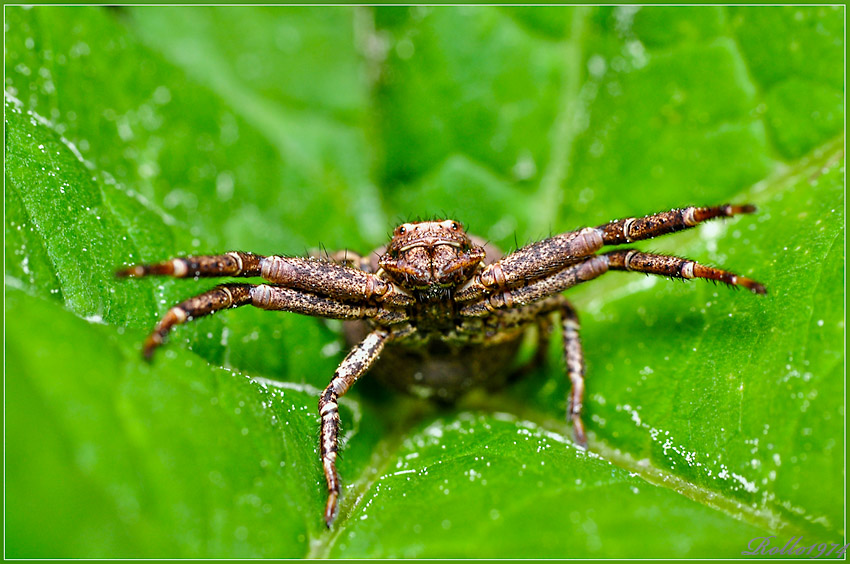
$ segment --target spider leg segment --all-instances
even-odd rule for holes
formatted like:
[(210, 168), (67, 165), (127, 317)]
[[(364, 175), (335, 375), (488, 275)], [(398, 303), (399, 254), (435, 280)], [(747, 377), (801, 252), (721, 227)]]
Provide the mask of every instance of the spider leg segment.
[(563, 336), (564, 357), (567, 375), (571, 385), (567, 409), (567, 416), (573, 425), (573, 432), (576, 443), (583, 448), (587, 449), (587, 442), (585, 430), (581, 417), (583, 405), (585, 365), (584, 356), (579, 333), (580, 327), (578, 316), (568, 301), (563, 300), (561, 311), (561, 321)]
[(605, 245), (616, 245), (654, 238), (663, 235), (676, 232), (697, 226), (701, 222), (720, 217), (731, 217), (735, 215), (754, 213), (756, 210), (755, 206), (749, 205), (738, 206), (727, 204), (721, 206), (707, 207), (690, 207), (662, 212), (639, 218), (629, 218), (613, 221), (595, 228), (602, 232), (602, 238)]
[(477, 301), (463, 306), (460, 310), (460, 315), (471, 317), (485, 316), (499, 309), (528, 305), (537, 301), (557, 294), (577, 284), (596, 278), (608, 271), (608, 260), (606, 255), (583, 258), (578, 264), (571, 265), (556, 273), (532, 282), (527, 285), (516, 288), (503, 290), (486, 297), (482, 297)]
[(510, 287), (524, 284), (530, 280), (537, 279), (561, 270), (565, 267), (595, 253), (604, 245), (600, 230), (592, 228), (585, 228), (580, 230), (551, 237), (524, 247), (494, 263), (487, 266), (467, 284), (456, 293), (455, 300), (461, 302), (473, 301), (491, 292)]
[(251, 293), (254, 286), (250, 284), (225, 284), (188, 299), (170, 308), (144, 342), (143, 349), (143, 354), (146, 360), (150, 360), (156, 348), (162, 344), (166, 336), (175, 325), (182, 324), (195, 318), (207, 315), (223, 309), (233, 308), (248, 304), (252, 301)]
[(371, 367), (382, 351), (386, 343), (391, 337), (391, 333), (385, 329), (376, 329), (350, 351), (335, 372), (333, 379), (320, 396), (318, 407), (321, 418), (320, 437), (320, 454), (322, 466), (327, 485), (328, 495), (324, 516), (325, 524), (330, 527), (337, 514), (341, 483), (336, 467), (336, 460), (339, 444), (340, 419), (338, 409), (338, 398), (344, 395), (353, 384)]
[(326, 295), (333, 298), (348, 300), (374, 300), (388, 305), (401, 306), (410, 304), (414, 301), (412, 297), (400, 291), (397, 287), (373, 274), (359, 269), (331, 262), (295, 257), (270, 256), (261, 260), (261, 275), (268, 281), (288, 287)]
[(180, 257), (157, 263), (135, 265), (116, 271), (116, 277), (142, 277), (150, 275), (159, 275), (172, 276), (177, 278), (190, 277), (223, 277), (227, 276), (240, 277), (246, 277), (259, 276), (261, 272), (261, 262), (265, 257), (258, 255), (237, 251), (233, 251), (220, 255)]
[[(567, 378), (570, 385), (566, 414), (573, 427), (573, 433), (576, 444), (583, 448), (588, 448), (585, 430), (581, 417), (583, 407), (585, 364), (579, 332), (580, 327), (578, 317), (573, 307), (564, 296), (556, 294), (531, 304), (496, 312), (499, 329), (484, 344), (490, 345), (499, 343), (501, 339), (512, 331), (525, 329), (530, 324), (537, 324), (540, 331), (546, 331), (551, 324), (548, 316), (553, 313), (559, 313), (562, 328), (563, 350)], [(538, 347), (545, 346), (549, 338), (539, 339)], [(545, 355), (546, 349), (538, 348), (535, 355)]]
[(272, 283), (340, 299), (371, 299), (393, 305), (406, 305), (413, 302), (413, 298), (397, 290), (395, 286), (368, 272), (342, 264), (315, 259), (296, 257), (264, 256), (234, 251), (221, 255), (181, 257), (158, 263), (135, 265), (118, 271), (116, 275), (120, 277), (141, 277), (151, 275), (163, 275), (177, 277), (254, 277), (259, 276)]
[[(578, 317), (574, 309), (567, 299), (560, 295), (556, 295), (540, 302), (540, 312), (558, 312), (562, 328), (563, 350), (566, 373), (570, 388), (567, 405), (567, 419), (572, 423), (574, 440), (582, 448), (587, 449), (587, 440), (584, 425), (581, 418), (585, 385), (584, 381), (585, 369), (584, 356), (579, 333), (580, 326)], [(536, 304), (523, 308), (528, 312), (530, 319), (539, 318), (539, 313), (532, 309)], [(548, 320), (542, 324), (541, 329), (545, 327)]]
[(352, 303), (344, 302), (338, 299), (284, 287), (262, 284), (241, 284), (236, 283), (220, 285), (211, 290), (187, 300), (171, 308), (157, 324), (143, 345), (143, 354), (148, 361), (157, 347), (163, 343), (166, 336), (174, 326), (225, 309), (248, 305), (252, 305), (261, 309), (294, 312), (319, 317), (337, 319), (360, 319), (369, 318), (387, 324), (397, 323), (407, 319), (407, 315), (403, 310), (389, 309), (363, 301)]
[(602, 256), (608, 258), (608, 269), (613, 270), (633, 271), (684, 279), (700, 278), (722, 282), (731, 286), (742, 286), (757, 294), (766, 294), (766, 288), (761, 284), (751, 279), (737, 275), (731, 272), (703, 265), (691, 260), (673, 256), (646, 253), (631, 249), (622, 249), (606, 253)]

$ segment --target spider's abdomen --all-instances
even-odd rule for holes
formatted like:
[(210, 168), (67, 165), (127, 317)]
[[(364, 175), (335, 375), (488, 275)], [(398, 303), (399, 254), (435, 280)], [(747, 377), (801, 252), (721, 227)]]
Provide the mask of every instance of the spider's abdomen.
[(380, 361), (373, 368), (374, 375), (385, 384), (406, 393), (423, 398), (429, 398), (444, 402), (453, 402), (471, 390), (476, 388), (497, 389), (505, 384), (521, 341), (517, 340), (489, 347), (474, 345), (453, 349), (435, 340), (432, 345), (419, 348), (408, 348), (403, 345), (386, 347)]
[[(504, 341), (492, 346), (482, 346), (480, 342), (466, 343), (456, 334), (453, 339), (443, 339), (439, 334), (422, 331), (414, 338), (388, 344), (381, 356), (370, 371), (370, 375), (390, 387), (417, 397), (452, 403), (472, 389), (498, 389), (505, 384), (514, 367), (514, 361), (521, 343), (523, 332), (518, 333), (515, 339)], [(368, 326), (361, 322), (346, 322), (343, 327), (347, 342), (357, 342), (368, 333)]]

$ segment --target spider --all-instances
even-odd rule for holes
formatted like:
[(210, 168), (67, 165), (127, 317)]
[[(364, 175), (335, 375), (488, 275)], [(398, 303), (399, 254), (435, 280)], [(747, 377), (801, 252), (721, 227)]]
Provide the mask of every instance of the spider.
[(577, 313), (560, 292), (612, 270), (631, 271), (683, 279), (702, 278), (748, 289), (757, 294), (767, 293), (764, 286), (754, 280), (679, 257), (622, 249), (599, 253), (603, 246), (629, 243), (691, 228), (706, 220), (755, 212), (754, 205), (726, 205), (711, 207), (687, 207), (556, 235), (519, 249), (507, 256), (478, 237), (467, 235), (459, 222), (451, 220), (404, 223), (394, 230), (389, 244), (364, 257), (343, 251), (324, 257), (262, 256), (236, 250), (219, 255), (175, 258), (158, 263), (134, 265), (116, 272), (119, 277), (158, 275), (177, 277), (262, 277), (265, 284), (227, 283), (193, 297), (169, 309), (143, 344), (143, 354), (148, 361), (174, 326), (228, 308), (250, 305), (263, 309), (295, 312), (318, 317), (348, 320), (343, 329), (352, 347), (319, 397), (320, 430), (319, 453), (328, 493), (323, 522), (330, 527), (338, 512), (341, 483), (336, 467), (340, 425), (337, 401), (370, 369), (383, 383), (413, 394), (449, 403), (473, 388), (495, 389), (506, 382), (510, 366), (526, 331), (535, 325), (543, 335), (556, 314), (560, 320), (567, 377), (571, 384), (566, 410), (577, 446), (587, 448), (586, 432), (581, 419), (585, 369)]

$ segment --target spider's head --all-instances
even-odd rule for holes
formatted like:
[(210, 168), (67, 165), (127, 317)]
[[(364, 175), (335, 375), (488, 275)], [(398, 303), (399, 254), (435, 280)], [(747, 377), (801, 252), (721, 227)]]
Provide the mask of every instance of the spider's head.
[(485, 256), (484, 248), (474, 245), (459, 222), (451, 220), (405, 223), (396, 228), (385, 253), (380, 259), (379, 264), (395, 282), (405, 288), (413, 290), (439, 287), (444, 288), (458, 286), (469, 280)]

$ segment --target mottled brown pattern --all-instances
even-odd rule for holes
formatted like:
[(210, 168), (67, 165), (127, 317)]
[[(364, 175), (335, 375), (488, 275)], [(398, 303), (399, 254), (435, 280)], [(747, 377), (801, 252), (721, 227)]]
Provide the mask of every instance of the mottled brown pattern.
[(601, 256), (607, 258), (609, 262), (608, 266), (609, 270), (621, 270), (632, 271), (684, 279), (699, 278), (718, 281), (731, 285), (743, 286), (755, 293), (762, 294), (766, 293), (765, 286), (751, 279), (723, 270), (699, 264), (694, 261), (673, 256), (646, 253), (631, 249), (623, 249), (607, 253)]
[(338, 398), (346, 393), (356, 380), (365, 373), (379, 356), (391, 332), (381, 329), (375, 329), (351, 350), (336, 370), (333, 378), (320, 397), (318, 407), (321, 419), (320, 434), (320, 456), (326, 480), (328, 495), (324, 516), (325, 523), (330, 523), (334, 520), (338, 511), (338, 499), (341, 489), (341, 485), (335, 463), (339, 445), (340, 418), (338, 412)]
[(160, 263), (137, 265), (117, 271), (116, 275), (120, 277), (140, 277), (150, 275), (165, 275), (181, 277), (257, 276), (260, 272), (260, 256), (244, 252), (233, 251), (221, 255), (199, 256), (174, 258)]
[(457, 293), (457, 301), (471, 301), (495, 290), (519, 286), (531, 281), (557, 272), (590, 256), (602, 247), (602, 237), (598, 230), (585, 228), (581, 230), (551, 237), (522, 248), (487, 267)]
[(730, 217), (734, 215), (754, 212), (756, 207), (749, 205), (737, 206), (727, 205), (712, 207), (692, 207), (672, 210), (651, 215), (640, 218), (629, 218), (613, 221), (597, 228), (603, 232), (604, 245), (615, 245), (648, 239), (690, 228), (704, 221), (719, 217)]
[(561, 318), (565, 364), (568, 378), (571, 384), (571, 389), (568, 402), (567, 414), (573, 425), (576, 440), (580, 443), (586, 443), (586, 435), (581, 416), (585, 382), (584, 377), (585, 365), (580, 336), (580, 326), (577, 314), (570, 304), (565, 299), (561, 311)]
[(360, 299), (368, 299), (374, 296), (383, 296), (391, 290), (391, 284), (374, 275), (355, 268), (340, 268), (340, 264), (313, 259), (271, 256), (261, 258), (261, 274), (263, 278), (273, 283), (296, 289), (305, 290), (313, 293), (343, 300)]
[(753, 206), (688, 207), (639, 218), (628, 218), (547, 238), (502, 257), (499, 250), (479, 238), (467, 235), (459, 222), (451, 220), (407, 223), (397, 227), (389, 244), (364, 257), (347, 251), (312, 258), (262, 256), (236, 251), (218, 255), (174, 258), (163, 262), (135, 265), (117, 271), (122, 278), (161, 275), (180, 277), (232, 276), (264, 278), (261, 284), (224, 284), (170, 308), (145, 342), (143, 352), (148, 359), (174, 326), (217, 311), (244, 305), (345, 320), (344, 333), (352, 348), (319, 399), (320, 429), (319, 454), (329, 493), (323, 519), (330, 528), (338, 512), (341, 483), (336, 468), (340, 423), (337, 400), (368, 370), (386, 384), (415, 395), (449, 403), (474, 388), (494, 389), (508, 382), (515, 355), (526, 332), (537, 329), (540, 342), (546, 342), (554, 315), (561, 319), (566, 375), (571, 384), (566, 416), (572, 424), (576, 443), (586, 449), (587, 439), (582, 417), (585, 369), (577, 314), (560, 292), (612, 270), (626, 270), (685, 279), (702, 278), (748, 288), (755, 293), (765, 294), (764, 286), (748, 278), (681, 258), (623, 249), (597, 254), (604, 245), (617, 245), (687, 229), (709, 219), (754, 212)]

